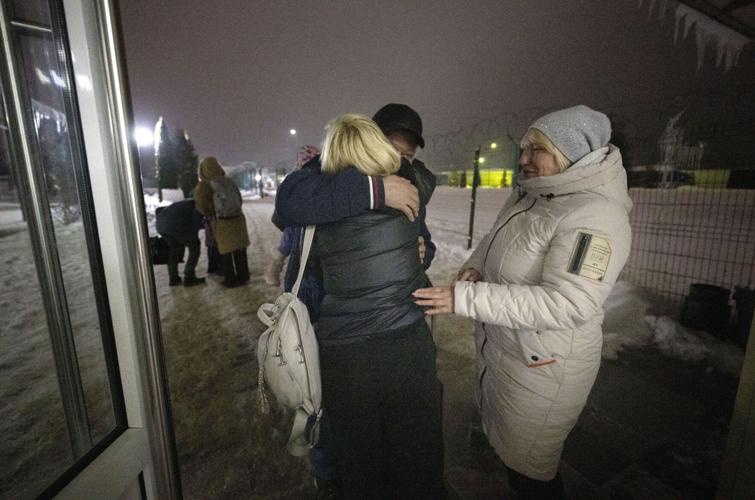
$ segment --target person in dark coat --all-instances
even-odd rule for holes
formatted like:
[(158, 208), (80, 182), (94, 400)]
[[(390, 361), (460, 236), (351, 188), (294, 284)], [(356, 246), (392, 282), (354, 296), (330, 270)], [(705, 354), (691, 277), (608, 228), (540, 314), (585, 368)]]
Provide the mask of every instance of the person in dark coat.
[[(197, 235), (198, 231), (203, 227), (203, 221), (201, 216), (196, 210), (195, 200), (191, 199), (176, 202), (168, 206), (158, 208), (156, 212), (156, 230), (169, 245), (169, 255), (168, 268), (170, 280), (168, 285), (173, 286), (181, 284), (188, 287), (204, 283), (206, 278), (199, 278), (194, 274), (200, 253), (200, 241)], [(178, 272), (178, 263), (183, 257), (185, 248), (189, 248), (189, 255), (184, 268), (184, 276), (183, 281)]]
[[(331, 437), (346, 498), (443, 498), (443, 464), (441, 418), (441, 389), (435, 366), (435, 348), (421, 309), (411, 300), (411, 292), (427, 281), (417, 246), (421, 227), (415, 213), (411, 221), (399, 211), (385, 209), (367, 211), (340, 221), (318, 226), (311, 256), (319, 268), (323, 293), (316, 330), (320, 346), (324, 414), (332, 432)], [(402, 172), (400, 156), (373, 121), (366, 116), (350, 114), (338, 118), (329, 125), (321, 160), (323, 175), (357, 169), (369, 179)], [(413, 178), (406, 180), (424, 191), (424, 187)], [(421, 192), (418, 198), (428, 199), (427, 193)], [(278, 208), (288, 203), (284, 200), (278, 200)]]

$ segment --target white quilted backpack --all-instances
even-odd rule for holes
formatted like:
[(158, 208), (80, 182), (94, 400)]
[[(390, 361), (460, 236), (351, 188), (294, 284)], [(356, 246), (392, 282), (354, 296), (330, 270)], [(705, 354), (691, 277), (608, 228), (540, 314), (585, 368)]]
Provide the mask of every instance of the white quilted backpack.
[[(259, 337), (257, 350), (259, 365), (259, 379), (260, 401), (263, 413), (269, 412), (269, 403), (264, 386), (269, 387), (280, 405), (295, 410), (293, 427), (287, 445), (288, 452), (296, 456), (304, 456), (317, 441), (322, 399), (318, 345), (306, 305), (298, 298), (298, 293), (314, 236), (315, 225), (306, 226), (297, 279), (291, 292), (282, 293), (274, 302), (261, 305), (258, 310), (258, 318), (269, 328)], [(307, 421), (314, 416), (314, 423), (307, 431)]]

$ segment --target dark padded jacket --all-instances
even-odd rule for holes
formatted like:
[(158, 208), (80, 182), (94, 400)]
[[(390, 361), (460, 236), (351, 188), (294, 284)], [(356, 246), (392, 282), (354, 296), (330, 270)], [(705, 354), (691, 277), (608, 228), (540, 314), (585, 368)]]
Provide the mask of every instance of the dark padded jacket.
[[(313, 258), (317, 259), (322, 276), (323, 294), (317, 331), (320, 342), (325, 345), (349, 343), (379, 336), (390, 335), (392, 331), (412, 325), (423, 318), (423, 310), (412, 301), (412, 292), (428, 283), (417, 250), (417, 240), (420, 233), (420, 219), (411, 222), (401, 212), (391, 209), (371, 210), (332, 224), (318, 225), (313, 246)], [(419, 182), (408, 164), (398, 172), (418, 186), (421, 201), (429, 200), (428, 185)]]
[(196, 210), (195, 199), (187, 199), (176, 202), (164, 207), (159, 207), (156, 211), (156, 229), (159, 234), (164, 235), (168, 235), (181, 238), (192, 238), (197, 236), (197, 232), (203, 227), (203, 222), (202, 217)]
[[(320, 173), (320, 156), (311, 160), (299, 170), (290, 174), (279, 187), (276, 197), (276, 208), (273, 218), (273, 223), (282, 230), (289, 226), (303, 226), (309, 224), (325, 224), (338, 221), (350, 216), (359, 214), (367, 210), (384, 207), (384, 190), (381, 178), (375, 178), (374, 204), (371, 205), (368, 177), (354, 169), (347, 169), (335, 175), (324, 175)], [(426, 212), (425, 207), (429, 201), (436, 184), (436, 178), (422, 162), (416, 159), (410, 163), (403, 158), (399, 174), (415, 183), (421, 195), (419, 216), (420, 226), (420, 235), (424, 237), (426, 248), (425, 258), (423, 264), (424, 269), (428, 269), (435, 255), (436, 248), (425, 222)]]

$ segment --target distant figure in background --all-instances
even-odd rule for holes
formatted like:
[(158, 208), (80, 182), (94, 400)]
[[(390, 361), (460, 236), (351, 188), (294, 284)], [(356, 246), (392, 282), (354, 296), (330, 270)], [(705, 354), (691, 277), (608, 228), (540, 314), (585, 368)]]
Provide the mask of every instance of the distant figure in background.
[(242, 201), (239, 189), (231, 179), (226, 178), (224, 170), (215, 157), (207, 157), (199, 165), (199, 182), (193, 191), (197, 209), (203, 216), (209, 220), (217, 246), (223, 262), (223, 270), (225, 278), (221, 285), (230, 288), (245, 284), (249, 279), (249, 273), (246, 249), (250, 244), (245, 217), (242, 210)]
[[(286, 258), (290, 255), (292, 245), (295, 239), (296, 227), (286, 227), (283, 232), (276, 254), (267, 267), (265, 273), (264, 278), (267, 284), (273, 286), (281, 286), (280, 277)], [(320, 150), (316, 146), (306, 145), (301, 147), (297, 154), (295, 166), (297, 170), (305, 164), (320, 154)]]
[[(195, 199), (179, 201), (165, 207), (159, 207), (156, 211), (156, 229), (169, 246), (169, 254), (168, 269), (170, 280), (168, 285), (173, 286), (181, 284), (188, 287), (204, 283), (206, 278), (196, 278), (195, 269), (200, 255), (200, 241), (197, 234), (202, 227), (202, 218), (196, 209)], [(184, 276), (183, 281), (178, 272), (178, 263), (183, 257), (185, 248), (189, 248), (189, 255), (184, 268)]]

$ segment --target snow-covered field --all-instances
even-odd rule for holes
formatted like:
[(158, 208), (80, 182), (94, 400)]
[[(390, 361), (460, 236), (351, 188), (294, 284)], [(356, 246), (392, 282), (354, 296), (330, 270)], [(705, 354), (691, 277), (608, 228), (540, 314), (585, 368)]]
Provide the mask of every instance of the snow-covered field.
[[(755, 190), (704, 189), (693, 187), (682, 187), (677, 189), (658, 189), (632, 188), (629, 193), (635, 205), (630, 216), (633, 233), (632, 252), (622, 275), (624, 279), (658, 292), (660, 301), (676, 309), (691, 283), (708, 283), (732, 289), (736, 286), (755, 285)], [(432, 222), (449, 228), (451, 240), (463, 246), (469, 225), (470, 190), (444, 187), (439, 187), (433, 197), (428, 215)], [(476, 242), (492, 224), (503, 202), (511, 194), (511, 189), (479, 189), (477, 193), (474, 233)]]
[[(273, 208), (272, 199), (248, 200), (244, 206), (252, 244), (248, 252), (252, 280), (248, 286), (229, 290), (222, 288), (217, 277), (209, 277), (207, 285), (191, 288), (169, 287), (165, 266), (155, 266), (155, 273), (185, 498), (300, 498), (313, 492), (307, 461), (288, 456), (283, 448), (288, 430), (285, 414), (261, 415), (257, 403), (255, 346), (262, 327), (255, 315), (258, 305), (275, 297), (277, 290), (262, 281), (263, 270), (276, 249), (280, 233), (270, 222)], [(44, 317), (26, 232), (16, 232), (0, 237), (0, 261), (4, 270), (0, 304), (0, 316), (13, 319), (0, 322), (0, 363), (1, 433), (0, 498), (19, 498), (22, 485), (32, 489), (50, 482), (70, 457)], [(701, 372), (719, 371), (737, 376), (742, 362), (742, 350), (705, 333), (688, 331), (669, 317), (657, 315), (651, 293), (623, 281), (616, 286), (606, 306), (604, 358), (630, 360), (637, 349), (650, 349), (686, 362)], [(436, 284), (449, 282), (471, 251), (466, 249), (467, 212), (458, 209), (459, 190), (439, 189), (429, 208), (428, 224), (439, 249), (429, 275)], [(444, 316), (436, 321), (435, 338), (439, 345), (439, 362), (445, 373), (471, 369), (474, 359), (471, 321)], [(474, 243), (491, 227), (506, 193), (500, 190), (484, 194), (478, 200)], [(77, 337), (77, 348), (85, 366), (98, 367), (96, 315), (88, 314), (87, 336)], [(107, 408), (106, 389), (99, 372), (83, 370), (90, 405), (100, 404), (93, 415), (102, 415)], [(80, 309), (94, 299), (86, 294), (86, 251), (70, 251), (66, 261), (74, 275), (79, 274)], [(444, 380), (448, 391), (456, 396), (447, 398), (446, 415), (452, 421), (456, 402), (467, 397), (467, 389), (459, 381)], [(82, 226), (72, 224), (59, 234), (59, 243), (80, 249)], [(15, 226), (19, 219), (13, 210), (2, 210), (0, 214)], [(198, 269), (199, 276), (206, 274), (204, 251)], [(154, 210), (155, 200), (147, 198), (148, 210)]]

